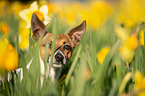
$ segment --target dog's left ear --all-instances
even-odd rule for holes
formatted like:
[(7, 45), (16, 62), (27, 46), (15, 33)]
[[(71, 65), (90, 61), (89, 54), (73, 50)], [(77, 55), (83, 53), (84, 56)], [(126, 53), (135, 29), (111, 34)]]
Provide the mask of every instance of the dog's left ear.
[(31, 21), (31, 29), (33, 33), (33, 37), (37, 42), (44, 31), (44, 35), (49, 32), (48, 31), (45, 27), (46, 27), (44, 24), (38, 17), (35, 13), (33, 13)]
[(74, 44), (74, 48), (75, 47), (80, 44), (80, 41), (84, 34), (86, 29), (86, 21), (84, 20), (81, 24), (75, 27), (69, 31), (68, 35), (73, 43)]

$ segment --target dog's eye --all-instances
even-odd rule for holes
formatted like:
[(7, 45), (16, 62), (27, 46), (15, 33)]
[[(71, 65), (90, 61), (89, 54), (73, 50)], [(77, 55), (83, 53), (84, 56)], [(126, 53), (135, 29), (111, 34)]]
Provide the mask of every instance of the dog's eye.
[(53, 47), (52, 46), (52, 44), (49, 44), (49, 48)]
[[(52, 44), (49, 44), (49, 48), (53, 47), (52, 46)], [(42, 46), (45, 47), (47, 45), (45, 44)]]
[(71, 50), (72, 49), (71, 46), (67, 45), (65, 45), (64, 48), (66, 50)]

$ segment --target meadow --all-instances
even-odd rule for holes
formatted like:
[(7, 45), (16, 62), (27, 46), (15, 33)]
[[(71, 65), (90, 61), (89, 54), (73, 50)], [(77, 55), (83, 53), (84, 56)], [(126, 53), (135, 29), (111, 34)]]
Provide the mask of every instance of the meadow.
[[(39, 1), (24, 3), (17, 1), (12, 2), (4, 1), (0, 1), (0, 69), (0, 95), (3, 96), (71, 96), (144, 96), (145, 94), (145, 47), (144, 43), (145, 39), (145, 0), (122, 0), (116, 1), (96, 0), (90, 2), (88, 1), (81, 2), (77, 1), (67, 2), (53, 2), (43, 1), (39, 0)], [(42, 87), (40, 83), (40, 78), (39, 47), (41, 39), (37, 43), (31, 38), (33, 34), (31, 30), (30, 25), (31, 18), (33, 13), (35, 13), (38, 15), (39, 19), (43, 21), (50, 33), (54, 33), (54, 38), (56, 38), (56, 34), (62, 34), (66, 35), (69, 30), (74, 27), (80, 24), (84, 20), (86, 20), (87, 24), (86, 32), (81, 40), (80, 45), (75, 48), (71, 58), (67, 65), (63, 69), (61, 75), (58, 80), (52, 81), (49, 77), (44, 79)], [(21, 80), (19, 76), (21, 74), (14, 75), (17, 68), (23, 68), (24, 70), (23, 74), (24, 78)], [(29, 70), (26, 69), (26, 65), (29, 63), (32, 58), (34, 58)], [(53, 43), (52, 50), (56, 49), (55, 48), (55, 43)]]

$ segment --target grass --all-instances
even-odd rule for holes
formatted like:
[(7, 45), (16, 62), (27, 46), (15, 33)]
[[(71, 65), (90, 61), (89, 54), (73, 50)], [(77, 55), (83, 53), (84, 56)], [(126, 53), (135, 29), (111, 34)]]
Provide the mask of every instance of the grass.
[[(11, 77), (11, 81), (4, 80), (4, 84), (1, 83), (0, 88), (0, 95), (7, 96), (32, 96), (30, 95), (43, 96), (45, 95), (50, 96), (59, 96), (57, 95), (66, 96), (73, 96), (71, 95), (78, 96), (113, 96), (120, 95), (119, 88), (126, 73), (131, 72), (134, 74), (135, 70), (139, 70), (140, 72), (145, 73), (145, 59), (144, 61), (145, 53), (145, 47), (139, 46), (135, 52), (135, 56), (133, 60), (129, 64), (129, 69), (125, 67), (125, 62), (123, 62), (118, 52), (118, 48), (120, 43), (119, 40), (115, 34), (114, 29), (114, 24), (112, 19), (108, 20), (105, 24), (101, 25), (96, 31), (89, 26), (88, 25), (84, 36), (81, 41), (80, 45), (76, 47), (74, 51), (71, 59), (63, 70), (67, 77), (60, 82), (56, 80), (56, 81), (52, 82), (49, 78), (45, 78), (43, 84), (42, 89), (40, 83), (40, 74), (39, 51), (39, 46), (40, 40), (35, 48), (33, 42), (29, 37), (30, 44), (29, 51), (20, 49), (18, 44), (19, 40), (18, 33), (18, 29), (19, 21), (12, 16), (7, 22), (10, 26), (11, 30), (10, 34), (7, 36), (10, 42), (17, 50), (19, 54), (19, 67), (24, 67), (24, 72), (23, 74), (24, 78), (21, 82), (19, 76), (16, 75), (16, 79), (14, 79), (14, 72), (10, 73)], [(68, 29), (67, 25), (64, 25), (62, 21), (56, 17), (48, 28), (49, 32), (52, 32), (54, 37), (53, 38), (56, 38), (56, 34), (60, 33), (65, 34)], [(110, 50), (104, 61), (101, 65), (97, 60), (96, 56), (98, 51), (102, 48), (108, 46), (112, 49)], [(128, 92), (133, 92), (134, 78), (133, 75), (121, 93)], [(29, 70), (26, 69), (26, 66), (33, 56), (33, 61), (31, 66)], [(54, 53), (55, 44), (54, 42), (52, 46), (52, 50)], [(15, 22), (16, 26), (13, 26), (12, 22)], [(12, 40), (16, 37), (16, 41)], [(70, 28), (75, 26), (69, 26)]]

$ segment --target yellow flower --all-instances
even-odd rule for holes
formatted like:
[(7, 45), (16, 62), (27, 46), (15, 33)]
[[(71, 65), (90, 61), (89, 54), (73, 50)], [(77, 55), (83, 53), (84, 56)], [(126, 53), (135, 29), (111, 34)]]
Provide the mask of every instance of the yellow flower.
[(36, 13), (40, 20), (44, 20), (43, 21), (45, 25), (49, 23), (50, 22), (50, 18), (46, 15), (48, 14), (48, 9), (47, 5), (43, 5), (38, 11), (38, 6), (36, 1), (32, 3), (29, 9), (25, 9), (23, 10), (19, 13), (20, 17), (26, 21), (27, 22), (26, 27), (27, 28), (29, 28), (31, 26), (31, 22), (32, 14), (35, 13)]
[[(25, 29), (26, 22), (22, 20), (20, 21), (19, 32), (19, 46), (22, 50), (27, 49), (29, 44), (29, 40), (30, 28)], [(32, 33), (31, 32), (31, 34), (32, 34)]]
[(3, 38), (0, 40), (0, 47), (1, 45), (0, 50), (0, 69), (6, 69), (4, 70), (10, 71), (16, 69), (18, 65), (18, 55), (16, 51), (11, 44), (9, 44), (7, 39)]
[(17, 50), (12, 49), (11, 50), (7, 50), (4, 56), (3, 60), (4, 68), (9, 71), (12, 70), (16, 69), (18, 66), (18, 55), (16, 51)]
[(129, 31), (127, 29), (123, 28), (119, 25), (116, 25), (114, 30), (115, 30), (116, 35), (120, 38), (119, 39), (123, 40), (124, 41), (128, 38), (129, 34)]
[(122, 0), (120, 4), (119, 11), (117, 12), (121, 12), (118, 14), (120, 15), (116, 17), (118, 18), (120, 23), (124, 23), (126, 25), (124, 26), (130, 28), (132, 27), (136, 24), (140, 23), (145, 21), (144, 16), (145, 18), (145, 4), (144, 6), (145, 2), (144, 0)]
[(97, 54), (97, 59), (100, 64), (102, 64), (106, 56), (110, 50), (110, 48), (106, 47), (102, 48)]
[(88, 22), (88, 24), (90, 24), (93, 29), (96, 29), (107, 20), (108, 17), (112, 14), (113, 10), (112, 6), (110, 6), (107, 2), (103, 1), (93, 1), (95, 2), (91, 2), (89, 5), (92, 7), (85, 7), (88, 6), (88, 3), (85, 5), (83, 9), (86, 9), (81, 12), (82, 18)]
[(137, 34), (135, 33), (133, 34), (131, 34), (120, 46), (122, 47), (119, 48), (119, 52), (121, 56), (121, 57), (123, 60), (123, 61), (127, 62), (131, 62), (134, 56), (134, 50), (138, 47), (138, 43)]
[(120, 38), (121, 42), (119, 50), (120, 55), (123, 60), (123, 61), (127, 62), (131, 62), (132, 58), (133, 60), (134, 55), (134, 51), (138, 46), (138, 42), (137, 33), (132, 33), (134, 34), (129, 35), (129, 30), (128, 30), (125, 28), (123, 28), (118, 25), (115, 27), (115, 32), (119, 38)]
[(132, 74), (131, 72), (128, 72), (124, 77), (121, 84), (119, 88), (119, 92), (122, 93), (126, 85), (131, 78)]
[(140, 45), (144, 46), (144, 34), (145, 30), (142, 30), (139, 35), (139, 39)]
[(138, 41), (137, 34), (135, 33), (133, 34), (127, 38), (126, 42), (126, 46), (130, 49), (134, 50), (135, 49), (138, 47)]
[(142, 91), (140, 92), (139, 92), (137, 96), (145, 96), (145, 90), (143, 91), (140, 90), (145, 89), (145, 77), (142, 75), (144, 74), (142, 74), (138, 71), (136, 71), (135, 74), (135, 81), (134, 90), (137, 91)]
[(120, 49), (119, 47), (119, 52), (121, 57), (123, 60), (123, 61), (127, 62), (131, 62), (134, 56), (134, 50), (129, 49), (127, 46), (123, 45), (121, 45)]
[(0, 53), (1, 53), (5, 52), (9, 43), (7, 39), (3, 38), (0, 40), (0, 47), (1, 45), (0, 49)]
[(27, 48), (28, 48), (29, 44), (29, 38), (27, 37), (21, 37), (20, 35), (20, 38), (19, 47), (23, 50)]
[(0, 25), (0, 32), (1, 30), (4, 34), (5, 37), (9, 32), (10, 28), (9, 27), (6, 23), (2, 21)]

